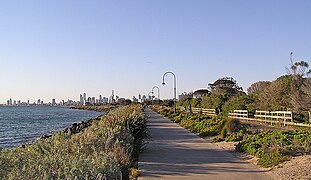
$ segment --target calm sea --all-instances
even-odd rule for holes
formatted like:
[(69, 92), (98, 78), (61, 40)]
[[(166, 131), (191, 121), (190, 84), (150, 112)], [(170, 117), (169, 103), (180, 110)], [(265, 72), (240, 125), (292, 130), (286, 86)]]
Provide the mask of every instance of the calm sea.
[(77, 122), (85, 121), (98, 116), (102, 114), (97, 112), (92, 111), (78, 110), (71, 109), (64, 107), (50, 107), (46, 106), (40, 107), (33, 106), (25, 107), (14, 107), (0, 106), (0, 147), (11, 147), (21, 145), (30, 142), (35, 139), (41, 137), (42, 135), (54, 132), (70, 126), (74, 123)]

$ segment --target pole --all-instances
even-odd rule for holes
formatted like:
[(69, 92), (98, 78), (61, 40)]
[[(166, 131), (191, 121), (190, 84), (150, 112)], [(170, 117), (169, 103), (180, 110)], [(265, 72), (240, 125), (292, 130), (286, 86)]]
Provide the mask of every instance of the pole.
[(172, 72), (166, 72), (165, 74), (164, 72), (163, 79), (163, 83), (161, 84), (165, 85), (164, 78), (166, 74), (172, 74), (174, 78), (174, 100), (173, 98), (174, 104), (174, 113), (176, 113), (176, 98), (177, 100), (176, 95), (176, 75)]
[(152, 89), (152, 93), (154, 93), (154, 88), (157, 88), (158, 92), (158, 100), (160, 103), (160, 90), (158, 86), (154, 86)]

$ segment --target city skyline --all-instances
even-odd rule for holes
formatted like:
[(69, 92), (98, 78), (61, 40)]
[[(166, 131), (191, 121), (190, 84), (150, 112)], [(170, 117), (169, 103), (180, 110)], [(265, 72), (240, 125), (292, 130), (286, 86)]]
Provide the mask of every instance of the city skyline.
[(135, 95), (130, 98), (127, 98), (121, 97), (115, 94), (114, 90), (112, 90), (112, 94), (111, 95), (106, 97), (101, 94), (100, 94), (96, 96), (90, 95), (92, 96), (88, 96), (86, 92), (79, 94), (79, 99), (60, 99), (58, 100), (52, 97), (50, 101), (45, 101), (40, 98), (34, 101), (17, 99), (13, 98), (6, 99), (6, 103), (0, 103), (0, 105), (17, 106), (42, 105), (47, 105), (51, 106), (58, 105), (85, 105), (86, 103), (97, 104), (104, 104), (118, 102), (118, 100), (122, 99), (127, 100), (125, 99), (129, 99), (133, 102), (139, 102), (146, 99), (154, 98), (157, 99), (153, 96), (147, 96), (144, 94), (139, 94)]
[(271, 1), (267, 0), (253, 2), (242, 0), (232, 1), (206, 1), (202, 0), (194, 1), (175, 0), (169, 1), (94, 1), (90, 2), (82, 1), (60, 1), (40, 2), (32, 0), (28, 1), (2, 1), (0, 8), (0, 85), (0, 103), (4, 105), (9, 98), (34, 101), (40, 98), (45, 101), (68, 99), (78, 100), (77, 94), (84, 93), (110, 95), (113, 88), (120, 96), (131, 99), (133, 95), (142, 94), (148, 94), (153, 86), (161, 87), (161, 98), (166, 99), (173, 98), (173, 82), (171, 76), (166, 77), (166, 86), (162, 86), (162, 75), (167, 71), (173, 71), (177, 77), (177, 94), (194, 91), (203, 88), (207, 88), (207, 84), (213, 82), (219, 78), (229, 76), (235, 78), (245, 91), (253, 83), (259, 81), (271, 81), (282, 75), (286, 74), (286, 67), (290, 65), (289, 56), (290, 52), (294, 52), (294, 61), (305, 60), (310, 64), (311, 53), (309, 49), (311, 45), (311, 21), (306, 17), (310, 17), (311, 2), (300, 0), (296, 1), (284, 0)]

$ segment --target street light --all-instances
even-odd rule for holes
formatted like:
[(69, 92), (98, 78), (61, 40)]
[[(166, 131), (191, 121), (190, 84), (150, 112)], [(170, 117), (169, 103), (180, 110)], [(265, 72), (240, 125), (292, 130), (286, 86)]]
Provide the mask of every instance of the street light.
[(166, 72), (165, 74), (164, 72), (162, 84), (164, 87), (165, 84), (164, 79), (165, 75), (170, 74), (172, 74), (174, 77), (174, 113), (176, 113), (176, 75), (172, 72)]
[(158, 92), (158, 100), (160, 100), (160, 91), (158, 86), (154, 86), (152, 89), (152, 94), (154, 94), (154, 88), (157, 88)]

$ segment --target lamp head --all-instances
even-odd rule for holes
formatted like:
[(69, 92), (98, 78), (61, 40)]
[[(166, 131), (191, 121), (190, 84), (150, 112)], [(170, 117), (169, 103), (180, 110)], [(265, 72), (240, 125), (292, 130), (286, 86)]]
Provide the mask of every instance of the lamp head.
[(165, 82), (163, 82), (162, 84), (164, 87), (165, 83)]

